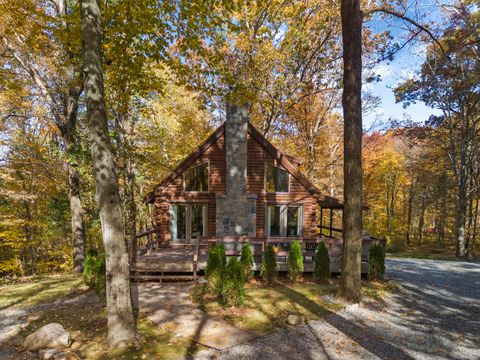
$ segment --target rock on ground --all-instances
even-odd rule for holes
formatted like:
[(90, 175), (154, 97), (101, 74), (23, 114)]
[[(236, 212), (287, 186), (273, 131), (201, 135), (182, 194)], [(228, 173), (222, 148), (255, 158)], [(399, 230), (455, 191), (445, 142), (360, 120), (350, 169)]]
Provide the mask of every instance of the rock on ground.
[(42, 349), (51, 348), (57, 349), (60, 348), (68, 348), (71, 344), (71, 340), (70, 333), (63, 328), (63, 326), (57, 323), (51, 323), (42, 327), (33, 333), (27, 336), (24, 342), (24, 346), (27, 350), (32, 351), (37, 351)]

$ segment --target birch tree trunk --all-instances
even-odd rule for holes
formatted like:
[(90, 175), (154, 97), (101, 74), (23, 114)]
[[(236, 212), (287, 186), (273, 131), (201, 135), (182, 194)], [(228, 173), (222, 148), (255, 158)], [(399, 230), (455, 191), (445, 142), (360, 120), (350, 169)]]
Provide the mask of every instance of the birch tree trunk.
[(362, 13), (360, 9), (360, 0), (341, 0), (341, 12), (344, 68), (342, 101), (344, 120), (344, 204), (343, 227), (343, 247), (340, 285), (337, 294), (348, 302), (358, 303), (361, 299), (361, 258), (362, 236), (362, 133), (361, 85), (362, 63)]
[(125, 238), (118, 184), (110, 139), (108, 134), (103, 77), (101, 46), (101, 12), (98, 0), (81, 0), (82, 35), (83, 45), (83, 63), (85, 78), (84, 88), (86, 97), (90, 147), (95, 176), (97, 204), (99, 208), (106, 261), (106, 284), (108, 323), (108, 342), (111, 348), (116, 348), (124, 346), (132, 342), (135, 335), (135, 326), (130, 295), (129, 266), (128, 256)]

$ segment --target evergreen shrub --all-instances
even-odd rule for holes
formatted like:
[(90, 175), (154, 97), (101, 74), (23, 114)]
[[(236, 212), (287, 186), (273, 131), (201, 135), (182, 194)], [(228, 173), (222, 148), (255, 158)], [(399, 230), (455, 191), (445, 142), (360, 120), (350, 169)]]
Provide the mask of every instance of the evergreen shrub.
[(369, 265), (369, 279), (382, 279), (384, 275), (385, 271), (385, 251), (384, 247), (380, 244), (375, 244), (370, 246), (369, 251), (368, 263)]
[(221, 293), (223, 302), (225, 306), (231, 306), (238, 307), (243, 303), (245, 291), (244, 290), (244, 282), (243, 269), (242, 264), (238, 261), (236, 257), (229, 258), (229, 260), (225, 268), (225, 271), (223, 276), (222, 287)]
[(268, 283), (272, 283), (276, 280), (277, 276), (277, 268), (276, 255), (272, 245), (268, 245), (263, 255), (261, 267), (261, 274), (262, 279)]
[(313, 278), (318, 281), (325, 281), (331, 277), (330, 266), (330, 259), (328, 250), (324, 242), (320, 242), (317, 247), (314, 258), (314, 267)]
[(294, 281), (298, 281), (301, 277), (304, 269), (303, 260), (303, 256), (301, 246), (298, 240), (295, 240), (291, 245), (289, 249), (287, 263), (288, 261), (288, 277)]
[(206, 269), (205, 270), (205, 274), (207, 282), (207, 288), (210, 293), (220, 295), (222, 288), (222, 279), (226, 264), (226, 259), (225, 248), (223, 244), (217, 244), (210, 249), (208, 253)]
[(240, 262), (243, 272), (244, 279), (245, 281), (249, 281), (253, 276), (253, 264), (254, 266), (253, 258), (253, 254), (251, 249), (250, 244), (245, 244), (242, 246), (241, 253)]
[(96, 261), (98, 254), (96, 250), (94, 249), (90, 249), (87, 251), (86, 258), (83, 273), (83, 278), (86, 285), (91, 288), (95, 287), (95, 275), (94, 270)]

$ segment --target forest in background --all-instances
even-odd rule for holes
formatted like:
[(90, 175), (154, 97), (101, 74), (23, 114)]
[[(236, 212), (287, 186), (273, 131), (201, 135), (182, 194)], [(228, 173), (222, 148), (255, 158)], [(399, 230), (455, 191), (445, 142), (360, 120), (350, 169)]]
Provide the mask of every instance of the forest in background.
[[(251, 121), (281, 150), (303, 160), (301, 169), (324, 192), (342, 199), (343, 179), (343, 123), (341, 108), (342, 73), (339, 7), (335, 3), (321, 0), (300, 1), (287, 5), (282, 1), (259, 1), (244, 7), (221, 2), (206, 8), (174, 1), (149, 1), (101, 1), (104, 20), (103, 29), (104, 73), (110, 135), (113, 144), (125, 225), (125, 236), (151, 225), (148, 209), (142, 202), (143, 197), (209, 134), (224, 118), (223, 97), (232, 86), (241, 87), (252, 104)], [(82, 83), (79, 5), (76, 1), (4, 0), (0, 2), (0, 207), (0, 275), (26, 275), (67, 270), (79, 265), (86, 247), (102, 249), (101, 228), (95, 200), (95, 186), (87, 137), (86, 112)], [(382, 61), (388, 61), (411, 37), (427, 46), (424, 63), (417, 73), (394, 89), (397, 100), (406, 104), (421, 101), (442, 112), (440, 116), (387, 123), (381, 130), (365, 132), (363, 149), (365, 216), (365, 230), (375, 236), (388, 238), (388, 250), (395, 252), (424, 245), (472, 259), (478, 230), (479, 166), (479, 13), (474, 1), (467, 1), (442, 10), (443, 18), (431, 25), (441, 46), (418, 34), (418, 29), (405, 25), (403, 39), (394, 38), (389, 32), (364, 31), (364, 82), (377, 81), (376, 66)], [(378, 99), (367, 93), (363, 97), (365, 113), (378, 106)]]

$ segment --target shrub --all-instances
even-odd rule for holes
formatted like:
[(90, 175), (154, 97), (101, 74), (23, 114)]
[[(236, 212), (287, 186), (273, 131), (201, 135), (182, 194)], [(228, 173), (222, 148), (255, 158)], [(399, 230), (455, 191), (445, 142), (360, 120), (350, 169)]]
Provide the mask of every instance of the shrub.
[(244, 279), (245, 281), (249, 281), (253, 276), (253, 254), (251, 248), (249, 244), (245, 244), (242, 246), (241, 253), (240, 262), (243, 272)]
[(228, 263), (225, 268), (222, 285), (221, 293), (224, 305), (229, 306), (239, 306), (243, 303), (244, 297), (244, 285), (243, 268), (240, 262), (234, 257), (229, 259)]
[(369, 279), (382, 279), (384, 275), (385, 269), (385, 251), (384, 247), (380, 244), (375, 244), (370, 246), (369, 251), (368, 264), (369, 262)]
[(261, 276), (266, 283), (271, 283), (275, 281), (277, 276), (277, 270), (276, 255), (272, 245), (268, 245), (263, 256), (261, 267)]
[(303, 256), (301, 246), (298, 240), (295, 240), (291, 245), (289, 249), (288, 256), (288, 276), (291, 280), (296, 281), (300, 279), (304, 269), (303, 262)]
[(222, 279), (225, 268), (226, 263), (226, 259), (225, 248), (223, 244), (218, 244), (211, 248), (208, 253), (206, 269), (205, 270), (206, 279), (208, 283), (208, 289), (210, 293), (217, 294), (221, 294), (222, 284)]
[(98, 257), (95, 263), (94, 271), (95, 277), (95, 286), (96, 292), (100, 299), (105, 300), (106, 300), (106, 267), (105, 258), (103, 255)]
[(330, 263), (329, 252), (324, 242), (320, 242), (317, 247), (314, 258), (314, 265), (313, 278), (318, 281), (324, 281), (331, 277), (330, 267)]
[(395, 237), (386, 236), (386, 242), (388, 251), (392, 253), (398, 253), (405, 250), (406, 246), (406, 244), (405, 239), (401, 236), (393, 236)]
[(98, 255), (97, 251), (94, 249), (89, 249), (87, 252), (86, 257), (85, 264), (83, 272), (83, 278), (86, 285), (91, 288), (95, 286), (95, 275), (94, 271), (96, 260), (96, 259)]

